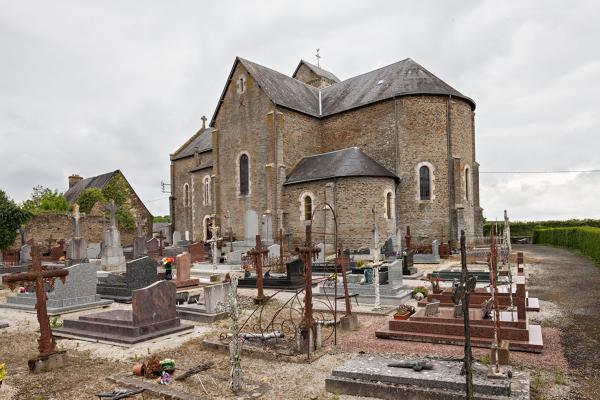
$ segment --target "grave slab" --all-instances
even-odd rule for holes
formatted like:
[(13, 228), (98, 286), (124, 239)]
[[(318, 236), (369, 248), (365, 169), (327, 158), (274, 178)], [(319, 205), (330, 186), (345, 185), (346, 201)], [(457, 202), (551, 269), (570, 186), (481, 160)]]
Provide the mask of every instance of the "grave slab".
[(0, 329), (7, 328), (9, 327), (9, 323), (5, 321), (0, 320)]
[(80, 316), (77, 320), (65, 319), (62, 328), (53, 329), (53, 335), (59, 337), (76, 337), (89, 338), (109, 342), (129, 344), (133, 344), (175, 333), (193, 330), (193, 326), (182, 324), (177, 316), (175, 305), (176, 289), (175, 283), (170, 281), (159, 281), (141, 289), (134, 290), (132, 296), (132, 310), (115, 310)]
[[(80, 263), (64, 269), (69, 272), (64, 284), (59, 281), (55, 282), (55, 286), (47, 292), (47, 310), (49, 315), (55, 315), (82, 310), (109, 306), (113, 300), (103, 300), (96, 293), (96, 267), (88, 263)], [(31, 292), (27, 292), (7, 297), (7, 302), (0, 304), (0, 308), (8, 308), (21, 310), (36, 313), (36, 298), (35, 293)]]
[[(389, 367), (388, 364), (406, 361), (418, 361), (414, 359), (402, 359), (379, 356), (359, 356), (334, 369), (331, 376), (326, 379), (326, 390), (333, 393), (388, 399), (456, 400), (465, 398), (465, 377), (460, 375), (462, 362), (431, 359), (425, 361), (433, 366), (432, 370), (415, 371), (411, 368), (401, 368)], [(515, 399), (522, 400), (529, 399), (529, 373), (512, 369), (512, 379), (491, 379), (487, 377), (488, 367), (476, 363), (473, 369), (474, 399)]]

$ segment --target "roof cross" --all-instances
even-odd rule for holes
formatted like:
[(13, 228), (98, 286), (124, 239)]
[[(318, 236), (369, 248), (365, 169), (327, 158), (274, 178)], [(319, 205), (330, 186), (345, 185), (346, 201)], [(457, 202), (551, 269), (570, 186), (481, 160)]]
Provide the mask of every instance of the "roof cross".
[(320, 69), (320, 59), (321, 57), (319, 53), (320, 49), (318, 47), (316, 50), (316, 54), (315, 56), (317, 60), (317, 65)]

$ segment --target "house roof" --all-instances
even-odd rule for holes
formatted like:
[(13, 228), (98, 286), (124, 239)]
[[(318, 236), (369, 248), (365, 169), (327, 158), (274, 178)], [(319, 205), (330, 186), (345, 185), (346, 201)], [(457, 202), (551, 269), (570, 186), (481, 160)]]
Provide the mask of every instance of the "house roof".
[(393, 173), (364, 153), (357, 147), (353, 147), (344, 149), (315, 155), (302, 158), (287, 177), (286, 185), (304, 182), (343, 177), (355, 177), (359, 176), (382, 177), (387, 177), (399, 180), (398, 176)]
[[(317, 88), (291, 77), (237, 56), (230, 72), (229, 77), (211, 121), (210, 126), (214, 124), (233, 74), (238, 63), (242, 64), (269, 98), (277, 105), (319, 118), (329, 116), (373, 103), (396, 97), (412, 95), (437, 95), (450, 96), (462, 99), (468, 102), (473, 110), (477, 107), (472, 99), (462, 94), (416, 62), (409, 58), (364, 74), (335, 83), (322, 89)], [(322, 74), (327, 74), (337, 79), (334, 75), (305, 61), (301, 61), (300, 66), (303, 62), (312, 69), (316, 68)]]
[(194, 155), (197, 147), (199, 153), (207, 151), (212, 150), (212, 143), (211, 138), (212, 128), (208, 127), (210, 128), (201, 129), (179, 148), (175, 153), (171, 155), (171, 160), (175, 160), (187, 157)]
[(334, 82), (340, 82), (340, 79), (338, 78), (332, 73), (319, 67), (304, 60), (301, 60), (292, 75), (292, 77), (295, 77), (298, 71), (303, 64), (305, 65), (313, 72), (317, 75), (325, 78)]
[(72, 204), (76, 202), (81, 194), (85, 189), (91, 188), (95, 188), (102, 189), (111, 179), (114, 175), (120, 172), (118, 169), (114, 171), (110, 172), (93, 177), (83, 179), (79, 181), (67, 190), (64, 194), (65, 199)]

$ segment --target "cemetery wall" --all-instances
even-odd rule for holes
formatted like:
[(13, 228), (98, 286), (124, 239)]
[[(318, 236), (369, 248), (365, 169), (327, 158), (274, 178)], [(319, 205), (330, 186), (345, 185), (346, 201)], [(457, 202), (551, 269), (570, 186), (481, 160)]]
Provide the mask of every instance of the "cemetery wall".
[[(52, 246), (56, 246), (56, 242), (62, 239), (66, 242), (71, 239), (73, 232), (73, 224), (69, 213), (49, 213), (34, 215), (25, 226), (29, 230), (28, 237), (31, 239), (43, 249), (48, 251), (48, 243), (50, 238), (52, 238)], [(90, 243), (98, 243), (103, 241), (103, 233), (108, 224), (103, 215), (87, 215), (80, 218), (80, 231), (82, 236)], [(134, 233), (125, 232), (121, 232), (122, 245), (129, 245), (133, 244), (134, 238)], [(11, 249), (19, 249), (21, 244), (19, 234), (13, 245)]]
[[(244, 218), (246, 210), (254, 210), (259, 217), (274, 205), (273, 171), (272, 167), (275, 160), (273, 112), (276, 108), (259, 86), (239, 62), (233, 72), (216, 120), (218, 148), (216, 172), (219, 180), (219, 188), (217, 196), (219, 214), (220, 219), (229, 210), (235, 237), (244, 238)], [(249, 156), (249, 195), (239, 195), (239, 157), (245, 153)], [(245, 78), (245, 90), (241, 93), (238, 84), (241, 78)]]
[[(372, 209), (375, 209), (375, 218), (377, 222), (381, 246), (390, 236), (395, 243), (396, 225), (394, 215), (392, 219), (387, 219), (385, 197), (388, 190), (394, 191), (397, 182), (393, 178), (355, 177), (333, 179), (289, 185), (285, 186), (285, 203), (286, 221), (292, 233), (292, 246), (296, 247), (305, 239), (305, 227), (307, 223), (303, 218), (302, 196), (307, 192), (314, 196), (313, 208), (324, 201), (325, 193), (331, 193), (327, 200), (335, 208), (338, 224), (338, 238), (343, 242), (344, 246), (351, 249), (370, 248), (373, 242), (373, 218)], [(316, 212), (315, 216), (316, 222), (313, 226), (313, 232), (322, 232), (324, 224), (324, 213)], [(333, 232), (332, 217), (329, 213), (327, 232)], [(312, 235), (315, 242), (323, 242), (323, 236), (317, 233)], [(328, 183), (333, 189), (329, 190)], [(328, 242), (334, 241), (329, 237)]]

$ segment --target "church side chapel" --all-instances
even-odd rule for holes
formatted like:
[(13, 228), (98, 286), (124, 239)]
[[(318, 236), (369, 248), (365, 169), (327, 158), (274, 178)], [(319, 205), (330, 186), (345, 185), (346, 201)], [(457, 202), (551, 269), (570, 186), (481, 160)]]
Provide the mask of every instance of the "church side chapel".
[(242, 58), (236, 57), (210, 123), (203, 117), (202, 128), (171, 155), (171, 189), (170, 206), (173, 228), (189, 241), (208, 241), (212, 235), (211, 226), (219, 226), (224, 238), (231, 232), (234, 240), (254, 243), (257, 233), (269, 244), (281, 230), (290, 238), (292, 247), (298, 246), (304, 238), (305, 226), (313, 220), (314, 240), (324, 241), (324, 233), (334, 231), (331, 215), (322, 211), (325, 204), (331, 205), (337, 216), (338, 234), (350, 250), (370, 248), (374, 222), (383, 241), (390, 239), (397, 250), (407, 225), (411, 227), (413, 243), (428, 246), (434, 239), (456, 248), (460, 230), (464, 230), (469, 244), (482, 237), (482, 209), (479, 202), (479, 168), (475, 152), (475, 102), (447, 84), (410, 58), (343, 80), (321, 67), (301, 60), (291, 77)]

